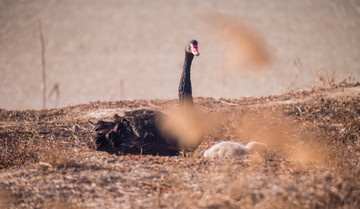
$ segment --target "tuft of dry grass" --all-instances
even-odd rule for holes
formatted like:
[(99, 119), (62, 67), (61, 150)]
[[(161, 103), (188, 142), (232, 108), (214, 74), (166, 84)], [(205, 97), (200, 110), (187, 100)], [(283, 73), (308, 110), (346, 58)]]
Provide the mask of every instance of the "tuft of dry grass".
[(313, 82), (312, 87), (313, 90), (322, 89), (326, 89), (342, 87), (347, 87), (358, 86), (360, 83), (355, 81), (355, 78), (351, 75), (344, 76), (336, 75), (335, 70), (323, 69), (323, 70), (316, 73), (317, 79), (317, 80)]
[(228, 69), (242, 70), (243, 69), (262, 69), (260, 68), (270, 63), (271, 58), (270, 54), (266, 48), (264, 40), (257, 34), (248, 27), (229, 17), (221, 14), (212, 13), (214, 14), (207, 14), (204, 18), (209, 25), (213, 27), (216, 35), (217, 42), (222, 44), (223, 52), (223, 63), (227, 66), (224, 66)]
[(71, 149), (69, 150), (64, 149), (59, 143), (49, 143), (48, 145), (43, 147), (40, 156), (40, 163), (45, 166), (51, 166), (51, 168), (58, 169), (63, 168), (67, 168), (73, 165), (74, 165), (75, 161), (70, 157), (76, 153), (70, 153)]
[(328, 71), (326, 70), (322, 72), (317, 72), (317, 74), (316, 74), (318, 79), (321, 83), (323, 87), (328, 88), (334, 87), (336, 84), (335, 85), (335, 80), (336, 76), (335, 75), (335, 71)]
[(209, 121), (207, 121), (205, 116), (198, 112), (191, 106), (183, 106), (182, 108), (176, 109), (169, 109), (166, 111), (169, 117), (164, 118), (161, 122), (161, 128), (164, 133), (175, 138), (179, 140), (178, 142), (181, 146), (190, 151), (194, 151), (202, 141), (203, 137), (210, 125)]

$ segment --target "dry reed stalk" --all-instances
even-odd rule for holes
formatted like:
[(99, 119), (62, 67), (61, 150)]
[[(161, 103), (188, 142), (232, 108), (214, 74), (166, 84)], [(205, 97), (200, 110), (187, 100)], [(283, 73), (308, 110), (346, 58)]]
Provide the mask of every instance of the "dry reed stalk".
[(267, 49), (265, 42), (260, 36), (260, 35), (241, 23), (234, 19), (230, 17), (224, 15), (213, 13), (215, 14), (209, 14), (204, 16), (205, 22), (212, 26), (215, 32), (215, 35), (218, 43), (221, 43), (223, 54), (223, 61), (227, 69), (240, 70), (255, 70), (255, 71), (263, 69), (263, 67), (269, 64), (271, 60), (271, 55)]
[(5, 140), (5, 155), (7, 155), (7, 137)]
[(301, 85), (304, 86), (303, 72), (303, 68), (302, 63), (300, 58), (296, 57), (297, 58), (293, 60), (294, 67), (296, 74), (295, 78), (294, 79), (290, 84), (286, 91), (288, 92), (292, 90), (296, 90), (294, 88), (298, 87), (297, 86), (296, 84), (299, 77), (300, 79)]
[(43, 105), (43, 109), (46, 109), (46, 76), (45, 59), (45, 49), (44, 36), (43, 36), (41, 20), (39, 18), (38, 21), (38, 26), (39, 36), (41, 47), (41, 51), (42, 75), (42, 89)]
[(125, 90), (125, 81), (122, 79), (120, 79), (118, 85), (117, 84), (115, 89), (114, 87), (110, 94), (109, 100), (113, 100), (120, 99), (120, 100), (126, 98), (124, 97), (125, 93), (124, 94)]
[(60, 90), (59, 85), (57, 82), (50, 91), (48, 95), (48, 96), (50, 100), (50, 98), (54, 93), (55, 95), (55, 107), (57, 107), (59, 103), (60, 94)]
[(120, 99), (124, 98), (124, 82), (125, 84), (124, 80), (120, 79), (119, 83), (120, 93)]

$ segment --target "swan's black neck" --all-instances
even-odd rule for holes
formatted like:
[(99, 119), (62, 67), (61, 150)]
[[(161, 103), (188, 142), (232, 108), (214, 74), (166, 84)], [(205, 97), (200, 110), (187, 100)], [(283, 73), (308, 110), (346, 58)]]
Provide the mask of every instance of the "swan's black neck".
[(181, 105), (185, 104), (189, 104), (191, 105), (193, 104), (192, 91), (190, 75), (191, 70), (191, 66), (194, 55), (192, 53), (186, 52), (185, 53), (185, 59), (183, 69), (181, 76), (179, 87), (179, 100)]

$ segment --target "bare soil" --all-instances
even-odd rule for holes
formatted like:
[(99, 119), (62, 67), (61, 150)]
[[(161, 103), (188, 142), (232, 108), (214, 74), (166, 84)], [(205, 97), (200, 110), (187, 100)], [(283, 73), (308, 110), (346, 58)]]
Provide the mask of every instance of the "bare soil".
[[(110, 119), (114, 113), (120, 114), (125, 111), (146, 108), (167, 111), (177, 105), (177, 100), (137, 100), (106, 102), (95, 102), (56, 109), (16, 111), (0, 109), (0, 208), (360, 208), (360, 84), (356, 84), (343, 87), (338, 86), (326, 89), (288, 93), (280, 95), (256, 98), (225, 99), (195, 98), (196, 109), (214, 123), (195, 152), (173, 157), (131, 155), (121, 156), (112, 155), (94, 150), (94, 126), (99, 119)], [(244, 143), (254, 140), (268, 143), (271, 153), (265, 158), (254, 156), (243, 158), (219, 159), (207, 159), (202, 156), (202, 152), (214, 144), (224, 140), (229, 140)]]

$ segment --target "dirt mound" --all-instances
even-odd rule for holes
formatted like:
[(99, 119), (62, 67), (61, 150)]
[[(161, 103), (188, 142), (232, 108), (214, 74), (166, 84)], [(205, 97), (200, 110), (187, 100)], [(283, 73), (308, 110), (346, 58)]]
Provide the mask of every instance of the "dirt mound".
[[(356, 208), (360, 207), (359, 193), (360, 189), (360, 89), (358, 84), (350, 87), (336, 87), (328, 89), (290, 93), (270, 97), (230, 99), (195, 98), (196, 107), (211, 125), (202, 142), (195, 152), (172, 157), (130, 155), (118, 156), (96, 151), (93, 149), (94, 125), (98, 120), (111, 118), (113, 114), (141, 108), (155, 109), (167, 112), (178, 105), (176, 100), (143, 100), (104, 102), (98, 102), (55, 109), (36, 111), (32, 110), (18, 111), (0, 110), (0, 184), (9, 191), (0, 193), (0, 206), (12, 208), (142, 208), (146, 207), (159, 208), (296, 208), (343, 207)], [(270, 154), (266, 159), (258, 157), (219, 159), (207, 159), (202, 157), (202, 153), (212, 145), (225, 140), (246, 143), (253, 140), (268, 143)]]

